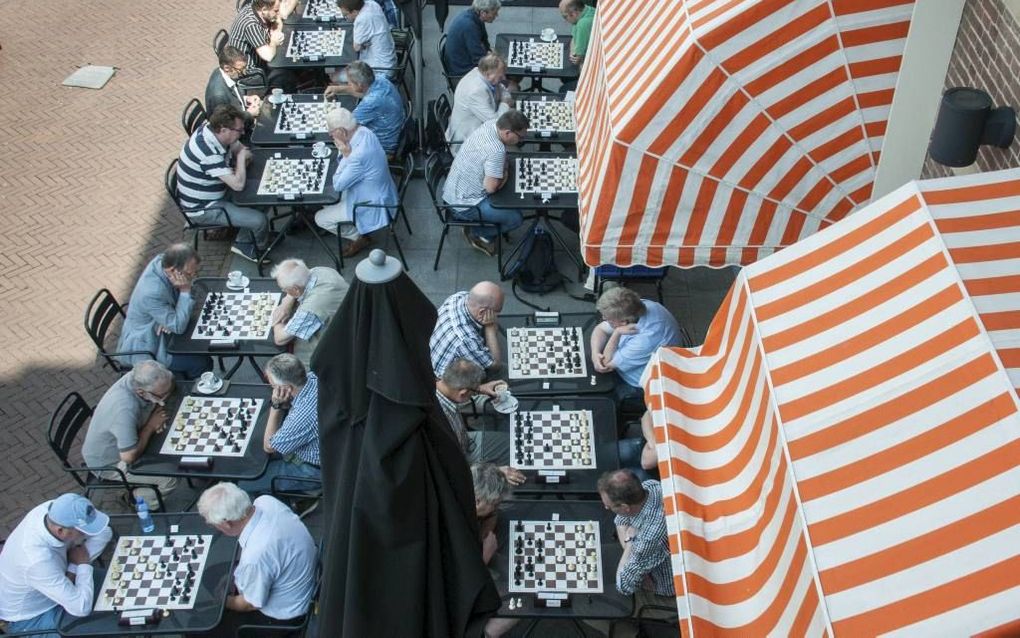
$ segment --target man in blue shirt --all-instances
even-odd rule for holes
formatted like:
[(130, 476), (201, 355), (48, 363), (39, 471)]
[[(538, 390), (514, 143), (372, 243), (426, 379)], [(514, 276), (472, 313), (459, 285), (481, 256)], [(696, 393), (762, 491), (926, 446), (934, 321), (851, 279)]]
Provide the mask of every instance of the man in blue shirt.
[[(285, 353), (275, 356), (268, 362), (265, 371), (273, 390), (270, 411), (263, 439), (263, 447), (266, 453), (280, 456), (271, 459), (264, 474), (258, 479), (238, 482), (238, 487), (255, 494), (270, 492), (273, 477), (296, 477), (306, 479), (320, 479), (320, 458), (317, 410), (318, 384), (316, 375), (305, 367), (295, 355)], [(301, 491), (315, 487), (311, 482), (279, 480), (277, 484), (277, 489)]]
[(501, 0), (473, 0), (471, 8), (458, 15), (452, 20), (446, 33), (445, 61), (449, 74), (456, 76), (463, 76), (473, 69), (481, 58), (492, 50), (488, 37), (485, 24), (494, 22), (501, 8)]
[(390, 80), (383, 75), (376, 75), (370, 66), (362, 61), (356, 61), (347, 66), (347, 84), (330, 85), (325, 92), (326, 98), (338, 94), (350, 95), (361, 99), (353, 113), (359, 124), (366, 127), (374, 132), (387, 155), (391, 158), (398, 147), (405, 117), (404, 109), (401, 97), (397, 89)]
[(617, 287), (604, 292), (595, 305), (604, 320), (593, 330), (590, 343), (594, 368), (601, 373), (615, 371), (622, 383), (617, 383), (616, 392), (623, 411), (644, 411), (643, 392), (641, 386), (641, 376), (651, 357), (659, 347), (690, 345), (690, 340), (676, 320), (663, 305), (641, 298), (632, 290), (622, 287)]

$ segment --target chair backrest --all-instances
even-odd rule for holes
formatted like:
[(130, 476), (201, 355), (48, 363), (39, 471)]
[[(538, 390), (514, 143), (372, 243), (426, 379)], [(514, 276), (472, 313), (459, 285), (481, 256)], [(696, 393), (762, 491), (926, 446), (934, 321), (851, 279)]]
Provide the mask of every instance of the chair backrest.
[(442, 199), (442, 182), (446, 175), (447, 170), (438, 153), (432, 153), (426, 158), (425, 167), (425, 180), (434, 204), (438, 212), (440, 208), (444, 206)]
[(214, 36), (212, 43), (212, 47), (214, 54), (218, 57), (223, 48), (229, 43), (229, 33), (224, 29), (220, 29)]
[(452, 113), (452, 107), (447, 93), (444, 92), (438, 96), (434, 102), (434, 112), (436, 120), (440, 125), (445, 133), (449, 128), (449, 124)]
[(86, 332), (97, 348), (99, 353), (116, 372), (122, 372), (131, 368), (107, 354), (106, 343), (110, 327), (118, 317), (123, 320), (126, 314), (123, 308), (108, 289), (103, 288), (96, 293), (88, 305), (84, 317), (84, 326)]
[(198, 98), (192, 98), (183, 109), (181, 117), (181, 124), (187, 136), (191, 136), (200, 127), (205, 124), (207, 117), (206, 112), (201, 102)]
[(394, 161), (402, 163), (404, 158), (412, 154), (417, 149), (417, 123), (413, 116), (413, 112), (409, 102), (405, 102), (405, 116), (397, 148), (394, 153)]
[(399, 201), (403, 204), (404, 197), (414, 172), (414, 158), (411, 154), (407, 154), (404, 158), (400, 177), (397, 184)]
[(444, 74), (445, 75), (449, 75), (449, 69), (445, 54), (445, 51), (447, 39), (447, 34), (441, 34), (437, 44), (437, 52)]
[(239, 11), (242, 7), (248, 6), (250, 4), (251, 0), (237, 0), (235, 7), (235, 10)]
[[(69, 459), (71, 451), (80, 432), (93, 414), (93, 409), (77, 391), (71, 391), (61, 402), (53, 412), (50, 421), (47, 434), (47, 442), (62, 464), (66, 469), (72, 467)], [(84, 487), (84, 480), (76, 474), (72, 474), (79, 483)]]

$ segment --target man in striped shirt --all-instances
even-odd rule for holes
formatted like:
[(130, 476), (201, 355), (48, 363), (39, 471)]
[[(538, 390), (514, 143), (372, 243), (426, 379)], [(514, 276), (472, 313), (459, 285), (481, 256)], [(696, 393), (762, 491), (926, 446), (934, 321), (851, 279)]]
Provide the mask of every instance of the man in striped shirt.
[(619, 592), (626, 595), (634, 594), (640, 590), (662, 597), (674, 597), (674, 593), (667, 528), (663, 508), (661, 484), (655, 480), (640, 482), (631, 470), (623, 469), (608, 472), (599, 479), (597, 486), (603, 505), (617, 515), (614, 521), (623, 550), (616, 577), (616, 586)]
[[(264, 474), (258, 479), (238, 482), (238, 486), (252, 494), (268, 493), (271, 489), (273, 477), (293, 477), (303, 479), (320, 479), (320, 458), (317, 404), (318, 392), (317, 376), (292, 354), (285, 353), (273, 357), (268, 363), (265, 370), (267, 378), (273, 389), (271, 406), (263, 440), (263, 448), (267, 454), (280, 455), (271, 459)], [(284, 490), (304, 491), (314, 487), (309, 480), (277, 480), (277, 489)]]
[(454, 160), (443, 189), (443, 200), (451, 206), (462, 205), (469, 207), (453, 213), (460, 220), (490, 222), (498, 227), (465, 228), (465, 237), (470, 245), (489, 256), (495, 255), (494, 242), (498, 234), (511, 231), (520, 226), (523, 220), (521, 211), (514, 209), (502, 209), (493, 207), (488, 197), (502, 188), (508, 178), (506, 147), (518, 145), (528, 129), (528, 119), (518, 110), (512, 109), (503, 113), (496, 119), (481, 124), (464, 142)]
[(217, 225), (229, 224), (240, 229), (231, 251), (251, 261), (258, 262), (261, 246), (265, 245), (267, 237), (267, 222), (265, 214), (257, 210), (236, 205), (226, 199), (226, 186), (237, 192), (244, 188), (246, 179), (246, 167), (251, 158), (250, 150), (238, 141), (244, 133), (244, 112), (231, 105), (219, 105), (210, 115), (207, 124), (196, 130), (182, 149), (177, 167), (178, 197), (184, 213), (198, 224)]
[(248, 65), (245, 73), (250, 73), (257, 69), (261, 69), (267, 72), (267, 81), (270, 87), (280, 87), (289, 93), (296, 90), (295, 74), (285, 69), (268, 69), (267, 65), (276, 56), (278, 48), (284, 45), (285, 37), (282, 31), (283, 21), (294, 7), (297, 0), (287, 0), (281, 8), (281, 0), (254, 0), (239, 9), (229, 29), (229, 44), (243, 52), (246, 56)]

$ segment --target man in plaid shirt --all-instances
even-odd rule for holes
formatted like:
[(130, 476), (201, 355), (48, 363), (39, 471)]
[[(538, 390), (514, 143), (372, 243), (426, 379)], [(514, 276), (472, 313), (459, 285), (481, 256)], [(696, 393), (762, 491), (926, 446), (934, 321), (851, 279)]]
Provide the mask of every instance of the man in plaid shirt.
[(603, 505), (614, 513), (618, 536), (624, 550), (619, 565), (616, 578), (616, 585), (620, 593), (629, 595), (644, 590), (659, 596), (675, 597), (671, 567), (667, 527), (663, 509), (661, 484), (656, 480), (640, 482), (631, 470), (623, 469), (608, 472), (599, 479), (597, 486)]
[(498, 338), (499, 332), (498, 316), (502, 309), (504, 301), (504, 293), (497, 283), (482, 280), (468, 291), (455, 292), (439, 307), (437, 320), (430, 342), (431, 359), (436, 379), (441, 378), (446, 368), (454, 359), (463, 358), (476, 364), (487, 371), (487, 377), (493, 378), (503, 357)]

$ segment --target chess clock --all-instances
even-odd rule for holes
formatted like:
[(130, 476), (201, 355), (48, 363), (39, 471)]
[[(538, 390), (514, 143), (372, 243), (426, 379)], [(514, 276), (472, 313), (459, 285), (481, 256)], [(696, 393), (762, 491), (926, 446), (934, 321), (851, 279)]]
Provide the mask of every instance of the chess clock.
[(534, 325), (537, 327), (555, 327), (561, 324), (560, 314), (558, 312), (540, 311), (536, 311), (534, 314)]

